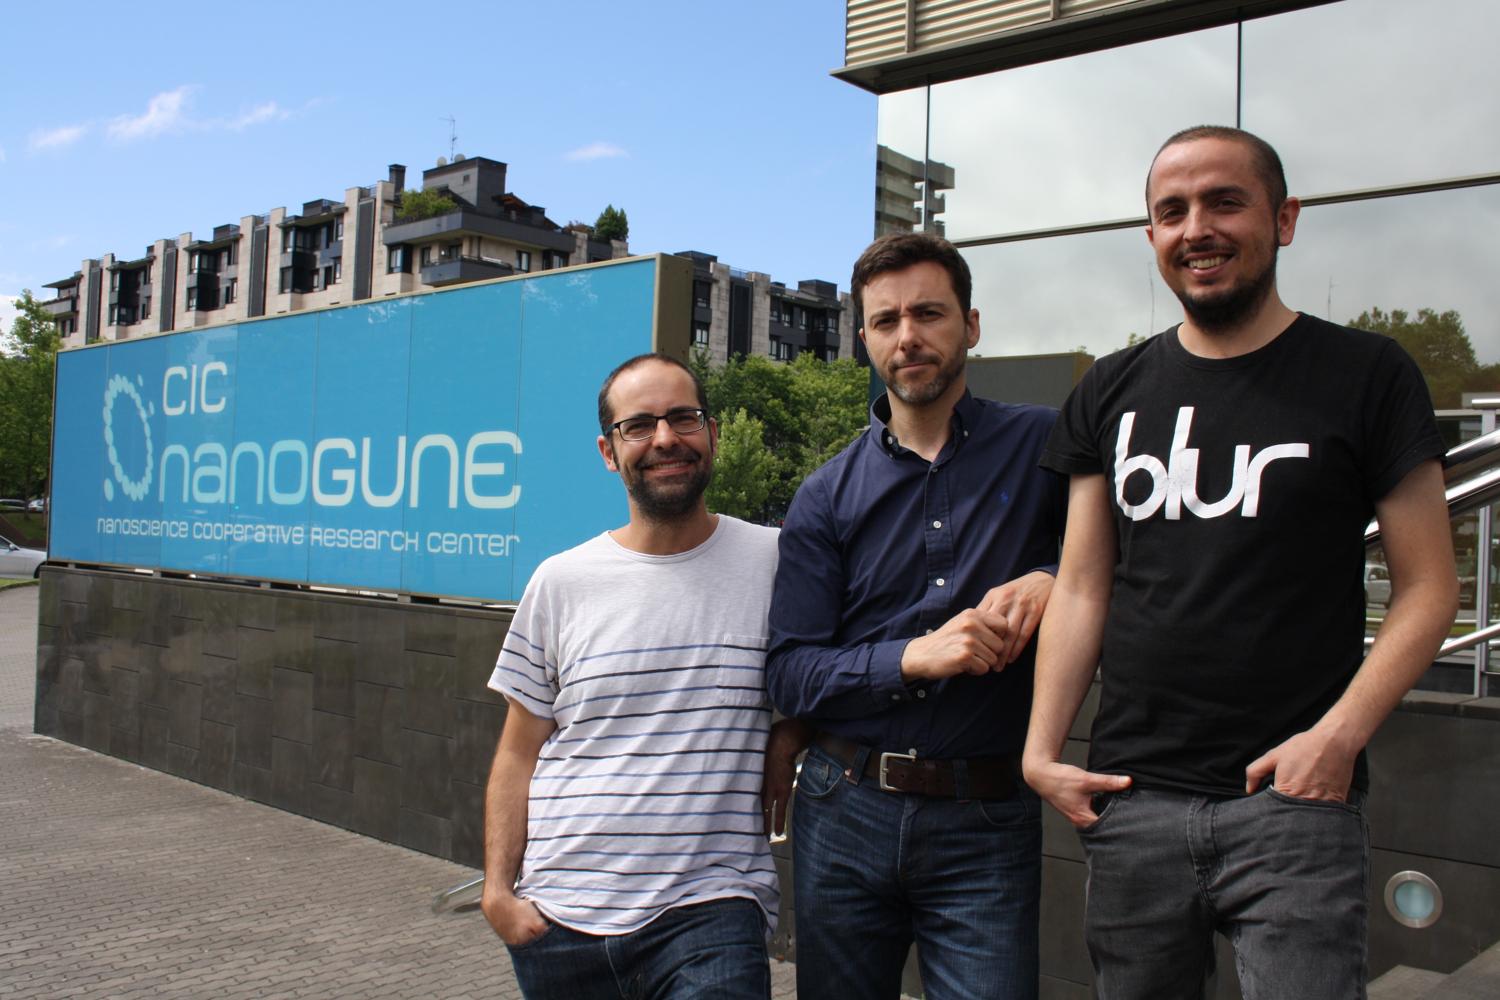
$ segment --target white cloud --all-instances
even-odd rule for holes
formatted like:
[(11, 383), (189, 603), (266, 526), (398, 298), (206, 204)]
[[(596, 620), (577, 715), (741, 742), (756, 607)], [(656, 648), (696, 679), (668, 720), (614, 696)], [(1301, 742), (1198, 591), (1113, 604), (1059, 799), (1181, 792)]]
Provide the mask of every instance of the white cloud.
[(611, 143), (600, 141), (573, 150), (565, 154), (565, 159), (572, 161), (590, 161), (600, 159), (629, 157), (628, 151), (621, 147)]
[(88, 130), (88, 125), (71, 125), (35, 131), (28, 137), (28, 150), (34, 152), (62, 148), (73, 144), (83, 137)]
[(249, 127), (267, 122), (284, 120), (292, 116), (292, 112), (279, 106), (276, 101), (267, 101), (234, 118), (225, 120), (221, 123), (223, 127), (233, 131), (239, 131)]
[(121, 141), (130, 141), (154, 136), (183, 127), (187, 122), (185, 114), (188, 97), (193, 89), (192, 85), (184, 85), (173, 90), (157, 94), (151, 98), (144, 113), (136, 116), (124, 115), (116, 118), (108, 125), (108, 133), (111, 138)]

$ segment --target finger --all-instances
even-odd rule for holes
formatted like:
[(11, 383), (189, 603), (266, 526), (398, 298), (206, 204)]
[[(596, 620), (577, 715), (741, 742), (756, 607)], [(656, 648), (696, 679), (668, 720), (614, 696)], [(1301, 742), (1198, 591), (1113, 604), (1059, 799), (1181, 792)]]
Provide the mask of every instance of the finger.
[(1100, 774), (1091, 772), (1087, 772), (1090, 779), (1087, 786), (1091, 792), (1113, 792), (1122, 791), (1130, 787), (1132, 780), (1128, 775), (1122, 775)]
[(1014, 662), (1025, 647), (1026, 637), (1021, 627), (1015, 626), (1007, 629), (1007, 642), (1002, 654), (1002, 663), (1007, 665)]
[(1271, 751), (1249, 764), (1246, 769), (1246, 794), (1252, 794), (1259, 790), (1268, 778), (1274, 776), (1276, 765), (1276, 757)]
[(789, 796), (778, 798), (773, 808), (772, 835), (779, 837), (786, 834), (786, 804)]
[(1015, 640), (1011, 657), (1011, 663), (1023, 652), (1039, 626), (1041, 615), (1039, 609), (1033, 604), (1027, 604), (1023, 610), (1019, 622), (1014, 631)]

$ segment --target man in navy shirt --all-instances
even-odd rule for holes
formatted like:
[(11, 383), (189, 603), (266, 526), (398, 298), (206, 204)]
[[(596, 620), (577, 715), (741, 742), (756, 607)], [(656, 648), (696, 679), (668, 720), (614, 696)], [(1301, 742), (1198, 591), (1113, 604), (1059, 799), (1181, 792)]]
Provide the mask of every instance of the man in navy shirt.
[(799, 994), (807, 997), (896, 998), (906, 954), (915, 939), (923, 982), (930, 999), (1036, 997), (1040, 838), (1038, 800), (1018, 777), (1032, 687), (1033, 634), (1051, 591), (1066, 484), (1037, 465), (1056, 411), (977, 400), (966, 389), (965, 360), (981, 334), (967, 266), (951, 243), (920, 232), (883, 237), (856, 262), (850, 287), (863, 319), (860, 335), (889, 392), (873, 404), (870, 428), (800, 487), (782, 529), (767, 666), (767, 686), (779, 711), (811, 723), (819, 732), (802, 768), (792, 820)]

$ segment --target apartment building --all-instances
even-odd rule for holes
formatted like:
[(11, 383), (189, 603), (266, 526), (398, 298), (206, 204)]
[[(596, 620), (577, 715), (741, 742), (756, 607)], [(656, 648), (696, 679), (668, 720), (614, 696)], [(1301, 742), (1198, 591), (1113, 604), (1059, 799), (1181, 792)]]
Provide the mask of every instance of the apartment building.
[(773, 280), (765, 273), (736, 269), (718, 261), (716, 256), (698, 251), (683, 251), (676, 254), (694, 262), (692, 333), (694, 347), (706, 350), (712, 363), (721, 364), (733, 355), (762, 355), (789, 362), (803, 352), (811, 352), (821, 359), (830, 361), (842, 357), (857, 357), (853, 310), (848, 293), (840, 292), (834, 283), (815, 279), (799, 281), (795, 289)]
[(627, 256), (625, 242), (596, 240), (588, 226), (560, 226), (547, 217), (546, 210), (506, 190), (507, 164), (486, 158), (459, 156), (423, 171), (421, 189), (442, 195), (452, 207), (420, 217), (401, 204), (407, 168), (391, 164), (385, 181), (348, 188), (341, 200), (323, 198), (304, 203), (296, 213), (280, 207), (214, 228), (206, 240), (187, 232), (151, 243), (140, 258), (121, 259), (112, 253), (84, 261), (75, 274), (47, 285), (55, 294), (42, 304), (55, 319), (66, 347), (374, 299), (389, 295)]

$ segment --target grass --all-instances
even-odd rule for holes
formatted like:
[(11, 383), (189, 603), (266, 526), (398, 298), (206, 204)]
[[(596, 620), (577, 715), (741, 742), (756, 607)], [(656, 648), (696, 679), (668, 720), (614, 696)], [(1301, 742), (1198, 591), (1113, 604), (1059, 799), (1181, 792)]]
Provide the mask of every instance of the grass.
[(35, 578), (21, 579), (0, 578), (0, 590), (15, 587), (34, 586), (40, 582)]

